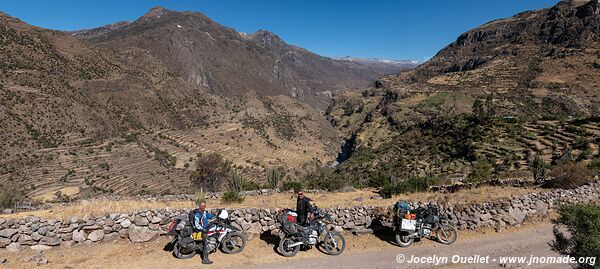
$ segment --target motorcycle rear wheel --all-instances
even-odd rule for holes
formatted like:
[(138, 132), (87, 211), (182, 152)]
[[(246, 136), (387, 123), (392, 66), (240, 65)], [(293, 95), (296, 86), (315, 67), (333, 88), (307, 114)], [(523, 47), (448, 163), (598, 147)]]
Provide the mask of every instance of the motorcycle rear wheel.
[(414, 241), (414, 237), (410, 237), (410, 235), (408, 232), (400, 231), (395, 233), (395, 242), (401, 247), (406, 248), (404, 247), (409, 247)]
[(296, 241), (289, 237), (285, 237), (280, 240), (278, 250), (280, 254), (286, 257), (290, 257), (294, 256), (298, 253), (300, 249), (300, 245), (293, 247), (289, 247), (290, 244), (292, 244), (296, 243)]
[(173, 256), (179, 259), (188, 259), (193, 257), (196, 253), (196, 251), (190, 251), (182, 247), (179, 241), (176, 241), (173, 247)]
[(326, 235), (323, 243), (326, 251), (329, 255), (339, 255), (344, 252), (346, 246), (346, 242), (344, 237), (339, 233), (335, 232), (331, 232), (327, 234)]
[(441, 224), (440, 225), (436, 232), (436, 237), (437, 241), (443, 244), (449, 245), (453, 243), (457, 240), (458, 235), (456, 230), (453, 226), (449, 225)]

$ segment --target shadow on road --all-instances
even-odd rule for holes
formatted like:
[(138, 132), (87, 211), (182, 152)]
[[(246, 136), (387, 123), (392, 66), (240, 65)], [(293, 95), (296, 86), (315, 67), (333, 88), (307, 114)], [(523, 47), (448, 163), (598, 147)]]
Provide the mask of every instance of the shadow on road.
[(273, 250), (277, 253), (279, 253), (277, 249), (278, 249), (278, 246), (280, 239), (278, 235), (275, 235), (269, 232), (264, 232), (260, 234), (259, 238), (263, 241), (269, 245), (273, 245)]
[(392, 245), (397, 245), (395, 242), (395, 236), (392, 227), (387, 226), (383, 224), (381, 219), (379, 218), (375, 218), (369, 227), (373, 230), (373, 234), (379, 239)]

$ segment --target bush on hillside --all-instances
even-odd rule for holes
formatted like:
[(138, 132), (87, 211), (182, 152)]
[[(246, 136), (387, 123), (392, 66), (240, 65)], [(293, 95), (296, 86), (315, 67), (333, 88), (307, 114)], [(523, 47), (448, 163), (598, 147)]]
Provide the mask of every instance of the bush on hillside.
[(538, 154), (536, 154), (536, 156), (533, 162), (531, 167), (533, 174), (535, 182), (542, 182), (545, 180), (548, 167), (548, 165), (542, 157)]
[(202, 188), (209, 191), (218, 191), (220, 186), (222, 186), (228, 179), (231, 168), (231, 163), (223, 158), (222, 156), (216, 153), (210, 153), (212, 154), (203, 155), (196, 160), (196, 170), (191, 174), (190, 178), (193, 184), (198, 188)]
[(593, 173), (584, 164), (580, 163), (569, 162), (552, 167), (548, 175), (552, 178), (546, 185), (547, 187), (554, 188), (571, 189), (576, 188), (590, 182), (593, 178)]
[(302, 190), (304, 187), (302, 183), (297, 181), (284, 181), (282, 185), (282, 190), (285, 191), (293, 190), (296, 191)]
[(222, 202), (227, 204), (234, 203), (239, 203), (243, 202), (244, 198), (240, 193), (235, 190), (231, 189), (230, 189), (226, 191), (225, 191), (222, 196), (221, 199)]
[(318, 168), (307, 176), (307, 183), (309, 188), (316, 189), (332, 191), (338, 190), (348, 185), (349, 182), (346, 182), (340, 174), (336, 174), (331, 168)]
[(23, 191), (17, 189), (17, 188), (10, 186), (6, 186), (0, 185), (0, 208), (4, 209), (5, 208), (12, 208), (14, 207), (16, 203), (20, 203), (21, 202), (25, 199), (25, 195)]
[(280, 167), (275, 167), (277, 168), (272, 168), (267, 171), (267, 181), (269, 185), (270, 188), (275, 189), (279, 186), (279, 182), (280, 182), (284, 175), (284, 169)]
[(381, 196), (384, 198), (390, 198), (396, 194), (410, 193), (419, 192), (424, 192), (428, 190), (430, 186), (439, 184), (439, 179), (435, 178), (421, 177), (410, 177), (409, 179), (395, 183), (390, 183), (383, 187), (380, 191)]
[(250, 180), (244, 180), (242, 183), (242, 190), (245, 191), (250, 191), (257, 190), (261, 189), (261, 185), (258, 183), (254, 181)]
[(493, 166), (487, 159), (481, 158), (477, 160), (477, 161), (474, 165), (472, 170), (467, 177), (467, 182), (475, 183), (478, 182), (485, 180), (491, 179), (492, 176)]
[[(600, 206), (588, 204), (572, 204), (560, 207), (558, 211), (560, 216), (555, 223), (560, 224), (554, 228), (555, 241), (553, 242), (553, 246), (556, 251), (563, 255), (567, 255), (578, 258), (581, 257), (595, 257), (595, 265), (585, 264), (579, 264), (579, 268), (600, 268), (600, 263), (597, 258), (600, 258)], [(561, 226), (566, 228), (566, 232), (560, 229)]]

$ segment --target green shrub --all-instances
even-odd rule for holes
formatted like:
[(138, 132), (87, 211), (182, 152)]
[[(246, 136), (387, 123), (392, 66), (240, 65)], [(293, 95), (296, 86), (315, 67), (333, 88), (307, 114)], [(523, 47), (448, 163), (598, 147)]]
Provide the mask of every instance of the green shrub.
[(552, 178), (546, 185), (547, 187), (554, 188), (571, 189), (576, 188), (585, 184), (589, 182), (593, 179), (593, 173), (586, 166), (581, 163), (577, 163), (569, 162), (553, 167), (548, 175)]
[(553, 244), (554, 249), (561, 254), (578, 258), (581, 257), (595, 257), (596, 264), (592, 265), (588, 264), (580, 264), (578, 268), (600, 268), (600, 262), (596, 261), (600, 256), (600, 206), (588, 204), (573, 204), (560, 207), (558, 211), (560, 216), (555, 223), (562, 225), (568, 229), (567, 235), (557, 227), (554, 230), (555, 240)]
[(200, 156), (196, 161), (196, 170), (191, 173), (190, 178), (193, 184), (198, 188), (202, 188), (209, 191), (218, 191), (223, 184), (228, 180), (229, 172), (231, 169), (231, 162), (227, 161), (220, 155), (216, 153), (211, 153), (209, 154)]
[(25, 195), (23, 191), (20, 190), (15, 187), (9, 186), (4, 186), (0, 185), (0, 208), (10, 208), (14, 207), (15, 203), (17, 203), (21, 202), (25, 199)]
[(473, 168), (471, 172), (467, 177), (467, 182), (475, 183), (480, 181), (485, 180), (491, 179), (493, 166), (492, 165), (487, 159), (481, 158), (482, 159), (478, 159)]
[(407, 180), (396, 183), (397, 184), (390, 183), (383, 187), (380, 191), (381, 196), (384, 198), (391, 198), (395, 194), (410, 193), (427, 191), (429, 187), (435, 183), (435, 181), (424, 177), (412, 177)]
[(243, 187), (243, 184), (244, 180), (242, 176), (239, 172), (234, 169), (232, 169), (229, 174), (229, 189), (238, 192), (242, 191)]
[(282, 185), (282, 190), (285, 191), (293, 190), (295, 191), (302, 190), (304, 187), (302, 183), (297, 181), (284, 181)]
[(588, 166), (588, 167), (596, 173), (600, 172), (600, 158), (595, 158), (593, 159), (592, 159)]
[(206, 195), (202, 189), (201, 191), (195, 194), (194, 197), (194, 202), (196, 205), (200, 205), (200, 203), (205, 202), (206, 202)]
[(536, 156), (532, 164), (531, 168), (533, 173), (534, 179), (537, 182), (542, 182), (544, 181), (546, 177), (546, 173), (548, 166), (548, 165), (544, 160), (539, 154), (536, 154)]
[(244, 180), (242, 183), (242, 190), (247, 191), (249, 191), (261, 189), (261, 188), (260, 184), (254, 181), (248, 180)]
[(332, 169), (328, 168), (318, 168), (307, 176), (307, 182), (309, 187), (313, 189), (318, 189), (331, 191), (338, 190), (349, 184), (342, 175), (334, 173)]
[(225, 191), (222, 196), (221, 199), (222, 202), (227, 204), (234, 203), (239, 203), (243, 202), (244, 198), (240, 193), (232, 189), (228, 189), (230, 190)]
[(270, 188), (275, 189), (278, 187), (280, 181), (283, 177), (283, 169), (280, 167), (276, 167), (278, 168), (273, 168), (268, 170), (267, 173), (267, 180)]

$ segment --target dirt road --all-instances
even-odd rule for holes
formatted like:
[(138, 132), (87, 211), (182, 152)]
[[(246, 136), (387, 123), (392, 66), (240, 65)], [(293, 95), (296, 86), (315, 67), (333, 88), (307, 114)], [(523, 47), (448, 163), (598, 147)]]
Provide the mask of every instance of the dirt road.
[[(220, 253), (213, 254), (210, 258), (216, 263), (208, 267), (200, 265), (200, 256), (187, 260), (178, 260), (162, 249), (167, 242), (166, 238), (143, 244), (133, 244), (121, 241), (89, 245), (80, 245), (69, 248), (60, 248), (44, 251), (43, 255), (50, 261), (46, 265), (37, 265), (32, 261), (25, 261), (35, 253), (31, 249), (14, 254), (0, 249), (0, 257), (9, 259), (0, 268), (85, 268), (252, 268), (325, 268), (330, 269), (345, 268), (424, 268), (431, 267), (435, 264), (400, 264), (396, 260), (398, 254), (403, 254), (406, 259), (411, 259), (411, 256), (424, 257), (435, 255), (439, 258), (448, 257), (449, 262), (441, 267), (462, 268), (499, 268), (499, 261), (491, 261), (500, 256), (559, 256), (550, 249), (549, 244), (552, 240), (552, 225), (548, 223), (528, 225), (501, 233), (489, 232), (462, 232), (457, 242), (449, 247), (427, 240), (417, 243), (406, 249), (400, 248), (390, 243), (391, 238), (387, 236), (364, 235), (360, 236), (347, 235), (348, 244), (347, 251), (336, 257), (328, 256), (316, 249), (301, 252), (294, 258), (285, 258), (275, 253), (273, 249), (277, 239), (269, 237), (251, 240), (243, 253), (231, 256)], [(479, 264), (451, 264), (452, 255), (460, 255), (464, 257), (476, 255), (484, 256), (491, 255), (489, 263)], [(535, 266), (541, 268), (569, 268), (566, 264)], [(514, 264), (503, 268), (518, 268)]]

